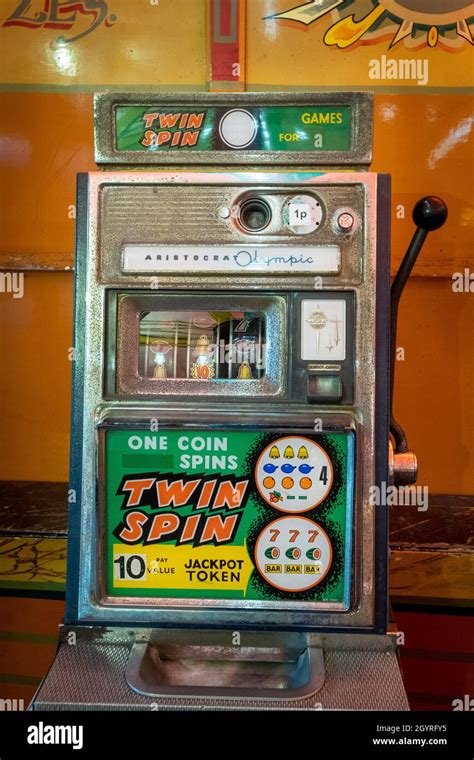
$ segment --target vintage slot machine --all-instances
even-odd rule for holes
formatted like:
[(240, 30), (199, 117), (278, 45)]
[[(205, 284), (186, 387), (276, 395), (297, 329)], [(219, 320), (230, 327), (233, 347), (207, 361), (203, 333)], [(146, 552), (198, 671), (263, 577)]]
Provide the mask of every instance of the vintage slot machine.
[(364, 93), (203, 95), (103, 94), (95, 98), (96, 161), (106, 169), (78, 177), (74, 389), (73, 395), (67, 609), (56, 658), (33, 703), (35, 710), (71, 707), (148, 709), (195, 708), (407, 709), (407, 703), (397, 659), (396, 640), (387, 627), (387, 510), (372, 497), (384, 484), (414, 482), (417, 464), (396, 421), (390, 427), (390, 393), (398, 298), (427, 233), (443, 223), (447, 210), (438, 198), (423, 199), (415, 208), (417, 230), (389, 297), (390, 177), (369, 172), (372, 144), (372, 96)]

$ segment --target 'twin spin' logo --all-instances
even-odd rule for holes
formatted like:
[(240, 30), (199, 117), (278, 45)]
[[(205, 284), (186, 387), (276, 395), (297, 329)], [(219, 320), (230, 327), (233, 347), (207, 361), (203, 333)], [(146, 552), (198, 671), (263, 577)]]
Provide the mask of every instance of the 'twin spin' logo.
[[(246, 493), (249, 481), (230, 475), (191, 476), (150, 473), (124, 476), (116, 494), (125, 496), (121, 508), (127, 511), (123, 519), (113, 532), (117, 539), (127, 545), (150, 545), (173, 541), (178, 545), (190, 543), (193, 547), (204, 545), (222, 545), (232, 542), (238, 529), (246, 501)], [(180, 508), (187, 508), (187, 514), (173, 511)], [(157, 514), (150, 514), (147, 509), (160, 510)]]
[(146, 113), (142, 116), (144, 123), (144, 133), (141, 141), (142, 145), (148, 148), (170, 147), (177, 148), (197, 145), (203, 126), (206, 111), (195, 113), (184, 112), (170, 113)]
[[(108, 3), (103, 0), (77, 0), (73, 2), (62, 0), (42, 0), (42, 2), (35, 2), (35, 0), (21, 0), (2, 26), (7, 27), (19, 26), (25, 28), (36, 29), (40, 28), (58, 30), (69, 30), (76, 26), (81, 27), (79, 33), (69, 38), (62, 36), (56, 40), (56, 44), (68, 44), (88, 35), (103, 23), (108, 27), (112, 26), (118, 18), (113, 14), (109, 15)], [(81, 20), (87, 24), (85, 28)]]

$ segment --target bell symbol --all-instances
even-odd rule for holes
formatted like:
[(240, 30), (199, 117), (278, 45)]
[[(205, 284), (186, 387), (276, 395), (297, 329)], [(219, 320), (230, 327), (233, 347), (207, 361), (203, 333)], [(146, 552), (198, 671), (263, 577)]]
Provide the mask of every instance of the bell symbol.
[(247, 361), (243, 361), (240, 366), (239, 369), (237, 379), (252, 379), (252, 374), (250, 366), (248, 362)]

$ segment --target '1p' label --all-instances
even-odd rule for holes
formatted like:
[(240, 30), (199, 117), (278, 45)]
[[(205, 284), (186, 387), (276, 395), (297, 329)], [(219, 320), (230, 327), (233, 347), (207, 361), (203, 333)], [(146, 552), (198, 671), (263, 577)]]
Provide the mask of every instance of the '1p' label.
[(308, 204), (298, 203), (289, 203), (289, 226), (310, 226), (312, 223), (312, 216), (310, 207)]

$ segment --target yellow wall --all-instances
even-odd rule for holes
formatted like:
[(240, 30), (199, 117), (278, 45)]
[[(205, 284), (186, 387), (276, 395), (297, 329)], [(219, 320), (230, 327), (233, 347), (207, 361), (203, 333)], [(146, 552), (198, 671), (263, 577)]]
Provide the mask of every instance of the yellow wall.
[[(109, 0), (109, 21), (76, 42), (57, 46), (58, 30), (1, 26), (18, 3), (5, 0), (0, 11), (0, 44), (4, 49), (0, 79), (0, 213), (1, 217), (0, 266), (43, 268), (26, 274), (23, 300), (0, 292), (0, 479), (67, 480), (71, 361), (67, 353), (72, 341), (72, 273), (63, 270), (73, 264), (75, 174), (94, 169), (92, 135), (92, 91), (107, 88), (207, 89), (208, 63), (205, 42), (206, 9), (204, 0), (161, 0), (157, 6), (125, 0)], [(396, 412), (420, 458), (420, 481), (436, 492), (474, 493), (474, 408), (468, 395), (474, 383), (473, 347), (474, 294), (452, 292), (451, 275), (473, 265), (472, 128), (474, 121), (472, 102), (466, 91), (472, 66), (472, 47), (455, 36), (431, 49), (421, 41), (416, 50), (403, 42), (389, 49), (391, 31), (372, 31), (345, 50), (324, 43), (326, 31), (345, 14), (334, 12), (308, 26), (263, 18), (296, 5), (295, 0), (248, 0), (247, 5), (247, 89), (359, 87), (376, 91), (375, 114), (374, 170), (390, 172), (393, 177), (393, 260), (397, 263), (412, 233), (411, 208), (418, 197), (430, 193), (439, 194), (449, 203), (449, 223), (429, 239), (403, 300), (398, 343), (405, 348), (405, 360), (397, 365)], [(426, 87), (404, 82), (374, 82), (367, 77), (370, 59), (384, 55), (399, 59), (412, 56), (429, 60), (430, 80)], [(87, 27), (87, 18), (78, 17), (67, 37)], [(358, 0), (352, 6), (362, 15), (372, 3)]]
[(66, 481), (68, 477), (70, 400), (71, 396), (71, 365), (69, 350), (72, 340), (73, 278), (71, 273), (26, 272), (24, 283), (24, 298), (16, 299), (1, 293), (0, 300), (0, 352), (2, 367), (0, 375), (0, 479), (23, 480)]

